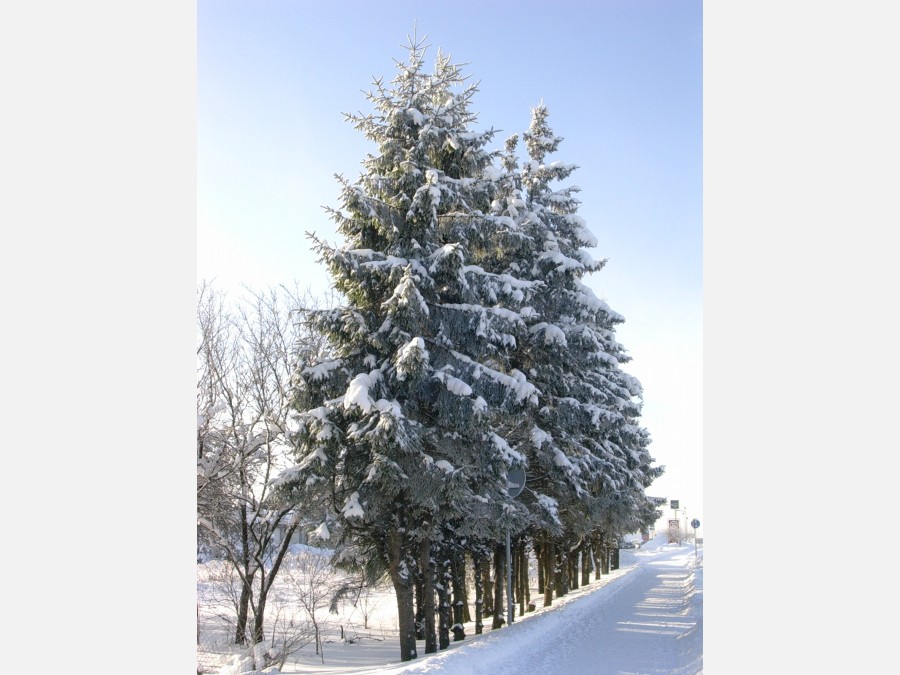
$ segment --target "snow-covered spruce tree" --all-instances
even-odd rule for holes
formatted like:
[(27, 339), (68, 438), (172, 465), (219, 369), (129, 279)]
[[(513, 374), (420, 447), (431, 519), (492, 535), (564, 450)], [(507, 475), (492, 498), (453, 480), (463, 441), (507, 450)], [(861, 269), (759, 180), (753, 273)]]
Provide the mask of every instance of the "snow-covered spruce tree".
[(466, 84), (459, 67), (439, 52), (433, 72), (424, 71), (424, 43), (410, 40), (408, 62), (397, 63), (398, 73), (389, 86), (379, 79), (368, 96), (375, 112), (346, 117), (377, 146), (377, 153), (366, 158), (362, 176), (352, 184), (341, 178), (341, 209), (329, 211), (346, 243), (335, 248), (314, 237), (316, 249), (346, 301), (340, 308), (314, 315), (315, 325), (329, 336), (334, 357), (299, 372), (297, 385), (299, 463), (278, 480), (304, 508), (324, 510), (318, 535), (335, 547), (337, 562), (388, 572), (397, 595), (402, 661), (416, 657), (413, 599), (415, 568), (436, 533), (451, 525), (456, 535), (499, 539), (504, 525), (525, 511), (506, 494), (507, 470), (524, 461), (491, 426), (496, 410), (514, 414), (536, 401), (536, 390), (523, 373), (507, 368), (506, 353), (525, 324), (518, 311), (535, 284), (493, 272), (473, 263), (474, 250), (490, 249), (491, 225), (484, 217), (493, 190), (491, 156), (485, 149), (493, 132), (472, 132), (471, 99), (477, 87)]
[(561, 142), (548, 125), (548, 110), (542, 103), (532, 111), (532, 122), (524, 137), (528, 157), (520, 169), (515, 158), (516, 136), (507, 141), (501, 192), (492, 205), (492, 214), (510, 227), (505, 263), (511, 275), (543, 282), (532, 297), (532, 311), (522, 313), (528, 325), (529, 339), (518, 346), (511, 364), (525, 372), (541, 392), (539, 408), (531, 414), (528, 426), (506, 432), (528, 458), (529, 488), (522, 498), (533, 510), (536, 541), (550, 570), (566, 563), (563, 558), (554, 563), (554, 548), (559, 544), (563, 555), (582, 546), (593, 529), (614, 519), (619, 523), (632, 523), (641, 508), (644, 488), (661, 473), (648, 453), (649, 435), (639, 426), (641, 386), (620, 367), (631, 359), (616, 339), (615, 326), (624, 321), (583, 282), (585, 276), (601, 270), (606, 261), (595, 261), (586, 250), (598, 243), (578, 213), (577, 186), (554, 189), (551, 184), (564, 180), (578, 167), (546, 159)]

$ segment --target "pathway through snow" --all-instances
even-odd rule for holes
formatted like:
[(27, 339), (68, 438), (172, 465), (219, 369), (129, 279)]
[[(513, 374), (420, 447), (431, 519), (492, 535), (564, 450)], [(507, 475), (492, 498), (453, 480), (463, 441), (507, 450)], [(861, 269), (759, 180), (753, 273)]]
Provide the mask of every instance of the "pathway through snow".
[(404, 667), (371, 671), (381, 673), (451, 673), (455, 675), (517, 675), (528, 672), (550, 675), (696, 675), (702, 672), (702, 558), (695, 558), (693, 546), (667, 545), (635, 552), (636, 566), (621, 577), (571, 602), (555, 605), (538, 614), (520, 618), (511, 626), (467, 642), (450, 651), (419, 659)]

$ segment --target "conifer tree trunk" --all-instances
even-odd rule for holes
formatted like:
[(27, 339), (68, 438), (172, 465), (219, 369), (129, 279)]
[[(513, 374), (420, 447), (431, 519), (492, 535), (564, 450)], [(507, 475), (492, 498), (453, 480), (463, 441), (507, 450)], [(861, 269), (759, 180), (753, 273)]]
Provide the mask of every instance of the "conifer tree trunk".
[(608, 575), (610, 571), (609, 564), (609, 550), (603, 534), (601, 532), (599, 544), (601, 568), (601, 572)]
[(568, 568), (569, 578), (569, 586), (570, 590), (576, 590), (579, 586), (578, 567), (579, 563), (580, 545), (576, 549), (570, 552), (569, 557), (569, 564)]
[(420, 556), (419, 567), (420, 574), (417, 578), (415, 586), (415, 618), (416, 636), (417, 640), (425, 640), (424, 621), (424, 611), (423, 607), (424, 599), (423, 591), (425, 570), (424, 571)]
[(483, 580), (483, 588), (484, 612), (483, 614), (485, 617), (494, 615), (494, 604), (493, 599), (494, 587), (491, 572), (491, 557), (488, 553), (482, 560), (480, 572)]
[(475, 632), (478, 636), (483, 633), (484, 588), (482, 570), (482, 559), (481, 555), (474, 552), (472, 556), (474, 572), (475, 598)]
[(553, 567), (554, 588), (554, 592), (557, 598), (563, 597), (565, 595), (564, 588), (563, 570), (560, 564), (561, 558), (562, 556), (561, 551), (557, 550), (561, 547), (557, 546), (554, 557), (552, 561)]
[(543, 547), (544, 549), (544, 607), (548, 607), (552, 605), (553, 594), (555, 583), (554, 577), (555, 559), (555, 545), (550, 541), (546, 541)]
[(610, 567), (613, 571), (619, 569), (619, 550), (618, 545), (614, 542), (612, 542), (610, 547), (611, 549), (611, 558)]
[(533, 607), (531, 603), (530, 594), (529, 560), (529, 553), (526, 549), (524, 553), (524, 589), (526, 608), (527, 611), (532, 611)]
[(403, 535), (395, 529), (388, 533), (388, 562), (389, 572), (393, 585), (397, 602), (401, 661), (408, 661), (417, 658), (417, 648), (415, 635), (414, 596), (414, 579), (410, 578), (408, 571), (402, 564), (404, 558)]
[(535, 539), (533, 546), (537, 563), (538, 585), (538, 592), (542, 594), (544, 593), (545, 583), (545, 571), (543, 551), (543, 545), (536, 540)]
[(435, 613), (434, 562), (431, 552), (431, 545), (430, 540), (426, 539), (419, 543), (419, 566), (421, 571), (422, 587), (421, 612), (422, 618), (422, 631), (425, 642), (425, 653), (428, 654), (437, 652), (437, 642), (435, 628)]
[(503, 579), (505, 571), (504, 559), (505, 559), (505, 546), (496, 546), (494, 552), (494, 593), (492, 629), (500, 628), (505, 622), (503, 615), (505, 605), (503, 597), (504, 589)]
[(469, 588), (467, 583), (466, 564), (466, 555), (465, 551), (461, 551), (457, 559), (459, 580), (461, 589), (461, 599), (463, 603), (462, 623), (468, 623), (472, 621), (472, 617), (470, 613), (470, 606), (468, 600)]
[(590, 574), (592, 565), (590, 544), (586, 538), (582, 543), (581, 548), (581, 585), (584, 586), (589, 585), (590, 581)]
[(446, 555), (439, 553), (439, 562), (437, 566), (437, 571), (438, 581), (436, 585), (438, 600), (438, 614), (439, 618), (438, 631), (438, 645), (440, 650), (446, 649), (450, 643), (449, 635), (450, 629), (450, 615), (449, 586), (451, 582), (451, 575), (449, 571), (450, 564)]
[(557, 555), (554, 561), (555, 566), (554, 573), (554, 578), (556, 582), (555, 590), (557, 598), (565, 596), (568, 591), (568, 556), (566, 552), (565, 546), (557, 546)]
[[(601, 574), (604, 573), (602, 542), (599, 536), (595, 535), (594, 536), (591, 541), (592, 552), (594, 559), (595, 580), (601, 579)], [(609, 573), (607, 569), (605, 573)]]
[(460, 564), (460, 559), (461, 555), (459, 550), (454, 550), (451, 558), (450, 575), (452, 587), (453, 598), (452, 613), (453, 626), (451, 628), (453, 635), (453, 640), (458, 641), (463, 640), (465, 636), (463, 625), (464, 621), (464, 607), (466, 606), (464, 588), (464, 577), (461, 572), (464, 574), (464, 568)]

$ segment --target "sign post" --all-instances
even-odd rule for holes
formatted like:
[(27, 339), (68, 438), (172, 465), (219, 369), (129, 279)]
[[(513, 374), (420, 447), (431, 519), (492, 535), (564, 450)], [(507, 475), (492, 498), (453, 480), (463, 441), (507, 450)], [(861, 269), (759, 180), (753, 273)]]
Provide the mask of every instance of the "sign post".
[[(687, 509), (680, 506), (680, 500), (676, 499), (670, 499), (670, 507), (673, 511), (673, 518), (669, 520), (669, 543), (673, 543), (673, 536), (672, 532), (674, 522), (674, 528), (677, 533), (677, 543), (681, 544), (683, 537), (687, 537), (687, 529), (688, 525), (687, 516)], [(678, 513), (681, 510), (684, 521), (684, 535), (681, 534), (681, 527), (678, 518), (679, 518)]]
[[(512, 581), (511, 566), (510, 528), (507, 524), (506, 533), (506, 557), (507, 579), (507, 598), (508, 606), (507, 610), (508, 620), (508, 625), (513, 624), (513, 595), (511, 585)], [(507, 475), (507, 490), (510, 497), (515, 498), (523, 491), (525, 485), (526, 477), (524, 469), (518, 468), (512, 468)]]
[(695, 559), (697, 556), (697, 541), (696, 530), (700, 525), (700, 521), (696, 518), (691, 520), (691, 525), (694, 531), (694, 537)]

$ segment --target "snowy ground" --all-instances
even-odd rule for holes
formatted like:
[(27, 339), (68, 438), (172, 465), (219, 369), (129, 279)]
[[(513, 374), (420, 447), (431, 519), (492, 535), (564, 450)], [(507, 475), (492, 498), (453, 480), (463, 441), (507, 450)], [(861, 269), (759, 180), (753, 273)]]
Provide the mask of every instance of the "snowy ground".
[[(322, 613), (329, 634), (319, 656), (311, 644), (303, 648), (278, 671), (286, 675), (300, 673), (371, 675), (437, 672), (466, 675), (538, 672), (547, 675), (584, 675), (642, 674), (695, 675), (702, 672), (703, 652), (703, 583), (702, 546), (696, 554), (693, 544), (666, 544), (663, 535), (637, 549), (620, 551), (620, 569), (564, 596), (545, 609), (534, 587), (531, 596), (538, 610), (515, 618), (513, 625), (491, 632), (489, 618), (483, 635), (474, 635), (474, 624), (466, 624), (466, 640), (451, 643), (448, 649), (424, 657), (424, 643), (419, 644), (420, 657), (404, 664), (399, 663), (399, 647), (396, 637), (396, 608), (390, 591), (369, 595), (366, 606), (345, 606), (338, 615)], [(224, 675), (236, 675), (247, 671), (234, 660), (217, 670)], [(363, 628), (362, 610), (368, 615), (368, 630)], [(353, 642), (340, 639), (340, 628)]]

